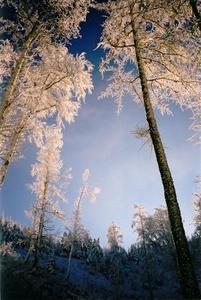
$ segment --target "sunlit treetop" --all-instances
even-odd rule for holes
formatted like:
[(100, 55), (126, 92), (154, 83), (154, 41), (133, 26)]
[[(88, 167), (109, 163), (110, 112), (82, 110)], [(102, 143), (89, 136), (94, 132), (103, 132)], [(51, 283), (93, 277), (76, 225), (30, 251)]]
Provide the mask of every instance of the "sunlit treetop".
[(40, 41), (41, 44), (47, 39), (51, 39), (52, 42), (66, 42), (70, 39), (79, 35), (79, 28), (80, 22), (85, 21), (90, 0), (18, 0), (1, 0), (0, 4), (3, 9), (5, 17), (1, 19), (1, 32), (8, 35), (10, 42), (17, 48), (23, 47), (24, 43), (31, 33), (36, 43)]
[[(71, 55), (65, 47), (61, 45), (47, 45), (47, 47), (41, 50), (38, 58), (36, 64), (32, 64), (24, 73), (23, 80), (21, 83), (20, 89), (18, 89), (21, 109), (29, 110), (30, 113), (34, 113), (37, 104), (37, 116), (43, 118), (56, 112), (57, 112), (57, 118), (62, 119), (68, 122), (72, 122), (77, 114), (82, 101), (84, 101), (87, 93), (91, 93), (93, 88), (91, 73), (93, 68), (91, 64), (86, 60), (84, 54), (77, 55), (75, 56)], [(24, 99), (24, 104), (22, 104), (22, 99)]]
[(45, 0), (39, 1), (24, 0), (20, 1), (14, 0), (1, 0), (0, 5), (4, 16), (0, 18), (0, 25), (1, 41), (0, 45), (1, 64), (0, 62), (1, 78), (12, 74), (16, 65), (19, 64), (23, 67), (25, 62), (30, 62), (36, 64), (42, 51), (46, 48), (48, 44), (62, 44), (66, 46), (71, 38), (75, 38), (79, 36), (80, 22), (85, 21), (90, 0), (68, 1)]
[[(35, 225), (36, 231), (41, 221), (41, 214), (44, 214), (45, 221), (51, 214), (56, 217), (62, 219), (64, 218), (64, 214), (59, 205), (60, 200), (65, 201), (65, 192), (63, 186), (61, 175), (61, 171), (63, 164), (60, 155), (61, 148), (63, 144), (61, 130), (60, 128), (54, 126), (46, 128), (45, 137), (44, 143), (40, 148), (37, 155), (37, 162), (32, 165), (32, 170), (31, 174), (35, 179), (33, 183), (29, 185), (30, 190), (35, 194), (36, 200), (31, 211), (26, 214), (31, 218)], [(65, 186), (67, 186), (71, 178), (70, 169), (67, 177), (65, 173)]]
[[(0, 147), (1, 157), (7, 159), (8, 155), (10, 160), (20, 157), (22, 143), (27, 136), (31, 142), (34, 142), (38, 147), (43, 140), (45, 128), (48, 124), (48, 120), (53, 119), (58, 125), (63, 125), (64, 121), (71, 123), (77, 115), (82, 101), (85, 101), (86, 93), (91, 93), (93, 88), (92, 77), (91, 79), (92, 66), (85, 58), (84, 54), (74, 56), (69, 53), (66, 47), (60, 44), (56, 45), (52, 45), (48, 44), (45, 48), (41, 49), (40, 53), (30, 61), (22, 71), (19, 77), (19, 83), (16, 87), (14, 95), (14, 100), (10, 106), (2, 127), (2, 132), (0, 140)], [(5, 57), (13, 57), (12, 47), (8, 47), (1, 55), (2, 69), (4, 72), (2, 78), (2, 84), (10, 74), (9, 66), (7, 67), (8, 60)]]
[(100, 192), (101, 190), (99, 187), (95, 186), (94, 187), (90, 185), (89, 180), (91, 174), (89, 169), (85, 169), (82, 175), (82, 182), (81, 186), (78, 191), (78, 194), (75, 200), (73, 213), (67, 225), (67, 227), (70, 233), (73, 240), (73, 241), (80, 240), (84, 240), (88, 235), (88, 233), (81, 221), (81, 217), (82, 205), (83, 200), (87, 198), (90, 202), (94, 204), (96, 201), (97, 196)]
[[(133, 31), (136, 30), (139, 41), (140, 52), (142, 57), (152, 103), (154, 107), (158, 108), (162, 113), (170, 113), (171, 111), (169, 104), (173, 101), (182, 107), (192, 109), (195, 113), (200, 105), (200, 43), (199, 37), (195, 37), (191, 32), (191, 26), (190, 19), (184, 19), (182, 14), (178, 15), (179, 19), (175, 19), (175, 10), (165, 1), (145, 1), (122, 0), (118, 1), (111, 1), (105, 4), (104, 8), (107, 16), (103, 26), (103, 31), (99, 47), (102, 47), (106, 52), (105, 57), (100, 66), (101, 73), (110, 72), (110, 82), (103, 96), (113, 96), (117, 105), (117, 110), (120, 111), (122, 107), (122, 98), (127, 92), (133, 96), (133, 100), (139, 103), (143, 103), (141, 86), (136, 59), (135, 42)], [(186, 9), (189, 17), (190, 10), (189, 5)]]
[(109, 247), (111, 248), (116, 247), (122, 246), (121, 245), (123, 241), (123, 236), (120, 230), (120, 227), (113, 221), (111, 225), (109, 226), (107, 235)]
[(0, 148), (1, 158), (3, 162), (2, 170), (0, 170), (2, 181), (3, 182), (8, 168), (8, 164), (15, 158), (19, 156), (21, 145), (27, 136), (39, 146), (45, 129), (50, 119), (60, 125), (64, 125), (63, 121), (72, 122), (77, 115), (82, 101), (84, 101), (87, 93), (92, 91), (93, 86), (91, 76), (92, 66), (85, 58), (84, 53), (74, 56), (68, 53), (67, 47), (69, 39), (79, 37), (80, 23), (85, 20), (90, 1), (85, 0), (73, 1), (56, 1), (52, 0), (42, 1), (19, 1), (15, 0), (7, 1), (1, 0), (0, 4), (3, 12), (3, 16), (0, 21), (1, 25), (2, 40), (0, 42), (0, 69), (1, 73), (0, 80), (1, 103), (0, 116)]

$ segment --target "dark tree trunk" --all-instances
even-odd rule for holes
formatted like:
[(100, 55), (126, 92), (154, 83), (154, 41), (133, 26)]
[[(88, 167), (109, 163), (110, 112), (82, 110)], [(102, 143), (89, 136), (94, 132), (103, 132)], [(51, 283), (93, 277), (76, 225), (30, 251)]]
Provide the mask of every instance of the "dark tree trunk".
[(171, 173), (169, 168), (164, 149), (160, 136), (151, 102), (146, 75), (143, 64), (143, 60), (141, 56), (140, 49), (138, 34), (133, 18), (132, 5), (130, 9), (131, 22), (133, 34), (135, 51), (142, 91), (146, 116), (149, 127), (150, 134), (154, 148), (157, 161), (163, 185), (165, 198), (168, 210), (169, 217), (175, 246), (178, 263), (179, 270), (180, 274), (181, 285), (184, 296), (188, 299), (200, 299), (200, 294), (198, 285), (195, 274), (189, 249), (187, 240), (184, 229), (179, 206), (177, 199), (175, 188)]
[(198, 23), (199, 30), (201, 31), (201, 15), (199, 11), (198, 12), (197, 1), (195, 0), (190, 0), (190, 4), (192, 9), (192, 12), (196, 19)]
[(41, 241), (43, 233), (44, 223), (44, 212), (42, 211), (41, 213), (39, 225), (39, 229), (38, 234), (36, 238), (34, 249), (34, 261), (33, 265), (36, 266), (38, 266), (39, 262), (39, 254), (41, 247)]
[[(37, 110), (37, 109), (30, 111), (28, 115), (23, 119), (23, 115), (22, 113), (21, 118), (16, 126), (16, 129), (12, 134), (10, 138), (10, 144), (7, 150), (5, 157), (3, 157), (3, 162), (0, 167), (0, 188), (3, 186), (10, 164), (12, 160), (13, 155), (17, 144), (22, 133), (22, 132), (26, 130), (26, 125), (31, 117), (35, 114), (40, 113), (40, 112), (55, 106), (56, 105), (51, 105), (53, 106), (45, 107), (47, 108)], [(36, 104), (36, 108), (37, 106), (37, 105), (38, 101)]]
[(71, 268), (71, 264), (72, 256), (74, 251), (74, 247), (75, 241), (78, 237), (77, 234), (77, 222), (79, 218), (80, 211), (81, 201), (84, 195), (85, 187), (85, 185), (83, 185), (83, 186), (80, 193), (78, 197), (78, 203), (75, 212), (73, 228), (72, 237), (72, 242), (68, 259), (68, 264), (66, 274), (66, 279), (69, 280)]
[(39, 255), (41, 248), (41, 242), (43, 235), (43, 233), (45, 225), (45, 213), (47, 197), (48, 189), (48, 173), (47, 171), (46, 180), (44, 184), (44, 189), (43, 200), (42, 204), (40, 217), (39, 222), (38, 232), (36, 238), (34, 248), (34, 266), (36, 266), (37, 267), (39, 263)]
[(4, 158), (3, 157), (3, 162), (0, 167), (0, 188), (3, 184), (10, 165), (10, 163), (12, 160), (15, 149), (19, 139), (20, 135), (22, 132), (24, 128), (24, 125), (22, 121), (17, 125), (17, 127), (12, 134), (10, 138), (10, 144), (9, 144), (7, 152)]
[(145, 238), (145, 233), (144, 226), (142, 218), (142, 216), (141, 214), (139, 215), (141, 227), (142, 233), (142, 246), (144, 251), (145, 259), (145, 271), (149, 288), (150, 298), (150, 300), (154, 300), (153, 285), (152, 270), (149, 257), (148, 254)]

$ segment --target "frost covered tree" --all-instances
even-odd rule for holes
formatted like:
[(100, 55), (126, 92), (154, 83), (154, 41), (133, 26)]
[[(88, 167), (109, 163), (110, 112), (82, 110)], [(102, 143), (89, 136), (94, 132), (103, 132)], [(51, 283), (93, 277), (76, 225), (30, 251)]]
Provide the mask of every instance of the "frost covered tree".
[[(60, 175), (61, 170), (62, 166), (62, 162), (60, 158), (60, 152), (62, 145), (62, 138), (61, 129), (57, 127), (46, 128), (45, 137), (45, 141), (41, 146), (38, 152), (37, 158), (37, 162), (32, 166), (32, 175), (36, 180), (29, 186), (31, 190), (36, 196), (36, 200), (30, 212), (27, 212), (28, 216), (32, 219), (32, 242), (29, 251), (27, 259), (28, 259), (30, 253), (34, 252), (34, 264), (37, 265), (38, 264), (39, 254), (41, 249), (41, 245), (45, 232), (47, 232), (49, 228), (49, 223), (52, 217), (58, 218), (62, 220), (64, 219), (64, 214), (59, 206), (59, 202), (65, 200), (63, 192), (62, 185), (63, 184), (59, 185)], [(70, 173), (67, 173), (66, 180), (67, 185), (70, 177)]]
[[(174, 1), (176, 0), (163, 0), (159, 2), (165, 9), (169, 16), (169, 20), (166, 22), (166, 26), (169, 32), (179, 39), (180, 43), (184, 45), (184, 41), (186, 41), (188, 46), (190, 46), (189, 39), (197, 49), (196, 60), (200, 66), (201, 49), (200, 45), (201, 33), (201, 0), (190, 0), (186, 1), (180, 0)], [(201, 138), (200, 134), (201, 130), (201, 108), (199, 99), (198, 97), (198, 102), (189, 102), (188, 107), (191, 109), (193, 117), (192, 118), (193, 122), (190, 128), (193, 129), (194, 133), (191, 139), (197, 143), (201, 143)], [(197, 78), (200, 80), (200, 74)]]
[(132, 227), (138, 234), (139, 239), (142, 247), (143, 252), (142, 255), (144, 257), (145, 265), (144, 272), (145, 276), (145, 280), (148, 284), (148, 287), (150, 295), (150, 299), (154, 299), (153, 284), (153, 279), (152, 268), (151, 259), (148, 247), (149, 247), (149, 241), (147, 240), (146, 231), (145, 226), (146, 228), (146, 221), (148, 217), (148, 215), (145, 211), (144, 206), (140, 205), (134, 205), (135, 212), (134, 215), (132, 223)]
[(4, 242), (0, 244), (0, 256), (2, 257), (7, 256), (17, 258), (18, 256), (18, 255), (13, 248), (12, 242), (6, 243)]
[[(194, 217), (194, 221), (195, 229), (192, 236), (191, 241), (191, 249), (194, 260), (195, 265), (199, 271), (199, 269), (201, 264), (200, 258), (201, 248), (201, 194), (199, 190), (198, 192), (194, 194), (193, 201), (195, 213)], [(201, 179), (200, 177), (198, 177), (197, 182), (199, 187), (200, 187)]]
[[(27, 67), (37, 63), (40, 52), (50, 44), (62, 43), (64, 46), (72, 38), (79, 36), (79, 29), (80, 22), (85, 21), (90, 1), (88, 0), (65, 0), (44, 0), (40, 1), (36, 0), (24, 0), (20, 1), (16, 0), (1, 0), (0, 4), (4, 17), (1, 18), (1, 35), (9, 38), (1, 43), (3, 49), (1, 52), (1, 69), (4, 71), (1, 76), (2, 81), (1, 86), (3, 89), (3, 95), (0, 110), (0, 132), (5, 119), (10, 110), (14, 109), (13, 105), (15, 101), (16, 89), (20, 83), (23, 75), (26, 71)], [(6, 45), (6, 49), (4, 49), (4, 45)]]
[(132, 225), (133, 229), (138, 233), (138, 241), (134, 246), (133, 244), (129, 251), (129, 255), (133, 261), (135, 261), (140, 271), (139, 276), (145, 293), (149, 291), (148, 297), (153, 298), (158, 297), (158, 289), (164, 286), (167, 290), (166, 293), (166, 297), (171, 299), (174, 295), (175, 299), (181, 292), (177, 270), (177, 263), (170, 225), (167, 210), (164, 206), (155, 209), (154, 214), (147, 214), (144, 209), (144, 206), (138, 205), (134, 205), (134, 213)]
[(24, 244), (25, 236), (23, 232), (22, 227), (21, 225), (16, 223), (15, 221), (10, 218), (8, 219), (3, 218), (5, 217), (0, 217), (0, 225), (1, 239), (1, 243), (6, 243), (4, 244), (10, 243), (10, 245), (12, 244), (13, 249), (15, 249), (19, 246)]
[(113, 221), (111, 225), (109, 226), (107, 234), (109, 248), (112, 249), (114, 247), (120, 247), (123, 242), (123, 236), (121, 232), (120, 231), (120, 227)]
[(71, 219), (70, 225), (71, 241), (70, 251), (68, 259), (68, 264), (66, 274), (66, 278), (68, 279), (70, 275), (71, 263), (72, 256), (75, 249), (74, 249), (76, 245), (76, 241), (84, 241), (86, 237), (87, 238), (88, 234), (81, 222), (81, 205), (84, 198), (89, 197), (90, 201), (95, 204), (97, 195), (98, 194), (100, 193), (100, 188), (96, 187), (91, 187), (89, 184), (89, 178), (91, 174), (90, 173), (89, 169), (85, 169), (82, 176), (82, 185), (79, 190), (78, 195), (75, 201), (75, 205), (72, 218)]
[(99, 239), (93, 239), (91, 238), (87, 240), (87, 241), (84, 245), (86, 256), (86, 260), (87, 264), (88, 264), (94, 268), (95, 268), (95, 270), (99, 272), (101, 268), (101, 265), (103, 257), (103, 251), (100, 245)]
[(171, 22), (171, 16), (168, 9), (168, 4), (164, 1), (118, 0), (120, 1), (112, 1), (102, 6), (106, 10), (107, 16), (103, 26), (103, 31), (101, 41), (99, 45), (106, 51), (105, 57), (102, 61), (100, 68), (102, 73), (111, 72), (112, 74), (110, 78), (111, 82), (102, 96), (114, 96), (118, 111), (122, 109), (122, 98), (126, 93), (130, 93), (134, 101), (144, 106), (148, 126), (162, 180), (167, 207), (176, 250), (181, 277), (181, 283), (184, 295), (188, 298), (199, 298), (199, 290), (193, 267), (188, 245), (184, 229), (174, 184), (162, 141), (160, 135), (154, 112), (154, 108), (158, 109), (163, 113), (171, 113), (169, 102), (174, 101), (182, 107), (194, 109), (198, 107), (200, 99), (200, 60), (195, 59), (200, 51), (197, 43), (193, 39), (183, 40), (182, 34), (178, 34), (179, 30), (183, 33), (183, 28), (181, 25), (176, 34), (169, 29), (168, 23)]
[(190, 31), (194, 34), (198, 34), (198, 31), (201, 31), (201, 1), (199, 0), (189, 0), (185, 1), (181, 0), (174, 1), (176, 0), (161, 0), (162, 4), (165, 2), (166, 5), (169, 5), (169, 9), (170, 9), (172, 13), (172, 17), (174, 16), (176, 21), (179, 22), (182, 20), (185, 22), (188, 22), (188, 26)]
[(152, 215), (145, 214), (144, 207), (139, 205), (135, 205), (134, 208), (137, 211), (134, 215), (132, 226), (137, 232), (140, 238), (141, 238), (146, 241), (146, 243), (150, 245), (152, 247), (159, 248), (167, 250), (167, 248), (171, 248), (174, 247), (173, 242), (169, 219), (167, 209), (163, 206), (159, 207), (161, 208), (156, 208), (154, 214)]
[[(193, 202), (195, 211), (194, 222), (195, 222), (196, 230), (197, 233), (200, 237), (201, 239), (201, 193), (199, 192), (197, 193), (195, 193), (194, 196)], [(198, 181), (199, 187), (201, 183), (201, 178), (199, 176), (197, 183)]]
[(145, 235), (147, 242), (151, 245), (156, 247), (165, 249), (167, 252), (167, 249), (171, 249), (174, 247), (172, 235), (170, 225), (167, 209), (163, 206), (159, 207), (161, 208), (156, 208), (154, 214), (147, 217), (145, 221)]
[(2, 126), (2, 130), (0, 136), (0, 151), (1, 155), (0, 176), (0, 184), (3, 184), (10, 162), (20, 157), (22, 144), (27, 137), (38, 146), (41, 144), (47, 120), (53, 117), (59, 125), (64, 121), (71, 123), (77, 115), (82, 101), (84, 101), (87, 92), (91, 92), (93, 87), (91, 77), (92, 65), (85, 59), (84, 54), (74, 56), (69, 54), (67, 48), (62, 45), (47, 45), (40, 53), (37, 63), (31, 66), (26, 68), (26, 73), (21, 80), (19, 85), (16, 89), (15, 103), (13, 109), (8, 112), (7, 117)]
[(201, 231), (201, 195), (199, 194), (195, 194), (194, 201), (194, 203), (196, 214), (194, 218), (195, 222), (197, 228), (200, 228)]
[(106, 249), (104, 255), (104, 267), (108, 276), (112, 283), (114, 288), (114, 293), (117, 298), (121, 298), (121, 289), (120, 287), (124, 280), (125, 276), (125, 267), (127, 259), (127, 254), (123, 247), (122, 246), (123, 240), (123, 236), (121, 232), (120, 227), (113, 221), (111, 225), (109, 227), (107, 232), (107, 236), (109, 249)]

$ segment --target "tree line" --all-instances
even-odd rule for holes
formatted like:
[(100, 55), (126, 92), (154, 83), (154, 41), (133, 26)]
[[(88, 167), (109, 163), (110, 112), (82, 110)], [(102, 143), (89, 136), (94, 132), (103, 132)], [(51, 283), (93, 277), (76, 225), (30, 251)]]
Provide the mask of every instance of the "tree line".
[[(1, 217), (1, 221), (2, 243), (0, 247), (1, 256), (5, 258), (9, 256), (18, 261), (20, 257), (27, 262), (27, 253), (29, 256), (29, 263), (35, 262), (35, 256), (34, 251), (40, 252), (39, 260), (46, 260), (46, 268), (50, 274), (58, 273), (58, 258), (65, 259), (62, 268), (63, 275), (72, 285), (76, 282), (71, 267), (75, 261), (80, 261), (86, 270), (94, 275), (101, 274), (111, 283), (112, 289), (112, 296), (119, 298), (128, 296), (127, 292), (134, 298), (139, 297), (142, 299), (168, 299), (181, 296), (181, 291), (179, 285), (179, 274), (176, 266), (177, 262), (176, 253), (169, 220), (167, 210), (164, 206), (155, 209), (154, 213), (151, 215), (147, 213), (142, 205), (135, 205), (131, 225), (133, 231), (137, 233), (137, 241), (131, 245), (126, 251), (123, 245), (123, 236), (117, 223), (113, 221), (108, 228), (107, 235), (108, 245), (102, 248), (99, 239), (95, 239), (91, 237), (89, 232), (83, 225), (79, 214), (75, 213), (78, 208), (76, 204), (72, 219), (67, 229), (59, 238), (54, 232), (44, 231), (40, 241), (40, 248), (33, 250), (32, 254), (29, 251), (34, 239), (33, 231), (33, 227), (23, 227), (19, 225), (11, 219), (5, 219)], [(195, 224), (195, 230), (188, 242), (193, 259), (193, 264), (197, 273), (199, 273), (200, 263), (201, 238), (200, 233), (200, 211), (195, 214), (194, 220)], [(201, 201), (196, 198), (194, 202), (195, 210), (196, 210)], [(57, 296), (61, 295), (57, 289)], [(127, 290), (125, 287), (127, 283)]]

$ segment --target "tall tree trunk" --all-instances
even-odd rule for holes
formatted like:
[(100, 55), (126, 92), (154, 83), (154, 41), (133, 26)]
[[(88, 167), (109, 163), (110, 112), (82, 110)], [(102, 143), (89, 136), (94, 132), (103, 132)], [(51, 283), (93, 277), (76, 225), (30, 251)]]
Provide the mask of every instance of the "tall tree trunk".
[(152, 300), (154, 299), (153, 287), (152, 270), (149, 257), (148, 258), (148, 253), (145, 239), (145, 235), (144, 226), (141, 213), (139, 215), (140, 221), (142, 233), (142, 244), (144, 252), (145, 258), (145, 271), (148, 283), (149, 288), (150, 298)]
[(7, 88), (3, 97), (3, 100), (0, 107), (0, 132), (1, 134), (3, 124), (4, 122), (6, 112), (12, 103), (12, 96), (15, 90), (18, 79), (23, 69), (27, 54), (30, 49), (30, 47), (37, 36), (37, 25), (34, 25), (32, 30), (29, 34), (25, 42), (23, 49), (21, 53), (14, 69), (11, 75), (11, 78), (8, 84)]
[(151, 102), (148, 86), (146, 75), (143, 64), (143, 60), (141, 56), (138, 34), (133, 17), (132, 5), (130, 8), (130, 12), (132, 29), (136, 56), (141, 84), (142, 91), (146, 116), (149, 127), (150, 134), (153, 144), (163, 185), (165, 198), (168, 210), (169, 217), (174, 241), (175, 245), (178, 262), (179, 269), (180, 273), (181, 285), (184, 296), (188, 299), (200, 299), (200, 294), (198, 285), (195, 274), (189, 249), (187, 240), (184, 229), (179, 206), (177, 199), (175, 188), (171, 173), (169, 168), (164, 149), (160, 136)]
[(38, 103), (37, 101), (35, 109), (32, 111), (23, 119), (23, 115), (21, 115), (20, 119), (16, 128), (12, 134), (10, 138), (9, 148), (7, 150), (6, 156), (2, 158), (3, 162), (0, 167), (0, 188), (3, 186), (5, 178), (7, 174), (13, 155), (21, 133), (26, 130), (26, 127), (28, 122), (34, 114), (36, 114), (54, 107), (56, 105), (54, 104), (48, 107), (41, 109), (37, 109), (37, 105)]
[(34, 250), (34, 266), (37, 266), (39, 262), (39, 254), (41, 246), (41, 242), (43, 234), (45, 218), (45, 212), (47, 196), (48, 188), (48, 173), (47, 171), (46, 180), (44, 184), (44, 191), (42, 203), (41, 212), (39, 222), (39, 224), (37, 236), (35, 241)]
[(41, 241), (43, 233), (44, 223), (44, 217), (45, 215), (43, 211), (42, 210), (40, 217), (39, 225), (39, 229), (38, 234), (35, 241), (34, 252), (34, 266), (38, 266), (39, 262), (39, 254), (41, 246)]
[(34, 210), (34, 216), (33, 220), (32, 229), (31, 238), (29, 248), (26, 256), (24, 260), (25, 264), (29, 261), (30, 256), (32, 253), (34, 249), (35, 242), (36, 236), (35, 237), (36, 226), (36, 222), (37, 212), (38, 211)]
[(3, 157), (3, 162), (1, 166), (0, 167), (0, 186), (1, 188), (4, 182), (5, 177), (8, 171), (9, 166), (13, 156), (17, 143), (19, 139), (19, 137), (22, 132), (24, 128), (24, 123), (22, 119), (21, 119), (16, 129), (12, 134), (10, 140), (9, 147), (7, 150), (7, 152), (4, 158)]
[(76, 209), (75, 210), (75, 214), (74, 218), (75, 218), (73, 223), (72, 240), (69, 256), (68, 260), (68, 264), (66, 274), (66, 279), (69, 280), (71, 266), (71, 262), (74, 249), (74, 246), (75, 242), (78, 238), (77, 234), (79, 217), (80, 215), (80, 211), (81, 201), (84, 195), (85, 189), (86, 188), (85, 185), (83, 185), (79, 194), (77, 201)]
[(68, 264), (66, 274), (66, 279), (69, 280), (71, 267), (71, 263), (74, 247), (74, 242), (73, 240), (70, 248), (70, 251), (68, 259)]

